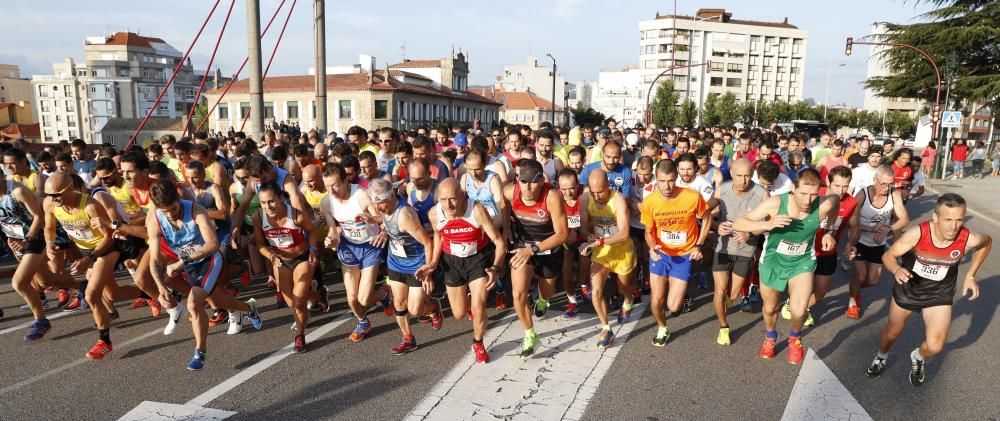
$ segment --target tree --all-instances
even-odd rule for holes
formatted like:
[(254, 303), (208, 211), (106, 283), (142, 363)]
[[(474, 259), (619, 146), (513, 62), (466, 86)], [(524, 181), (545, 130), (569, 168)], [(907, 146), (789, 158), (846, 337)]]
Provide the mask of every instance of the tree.
[(697, 119), (697, 115), (698, 111), (697, 106), (690, 98), (685, 98), (682, 103), (680, 107), (680, 112), (681, 124), (687, 127), (694, 127), (696, 123)]
[(701, 126), (710, 127), (719, 125), (721, 120), (719, 113), (719, 99), (720, 95), (717, 93), (709, 93), (707, 96), (703, 104), (703, 109), (701, 121)]
[(882, 113), (875, 112), (871, 112), (864, 110), (859, 110), (858, 113), (860, 123), (859, 127), (868, 130), (874, 137), (882, 134), (885, 128), (885, 121)]
[(574, 121), (582, 125), (586, 125), (601, 126), (606, 118), (604, 114), (597, 111), (589, 107), (582, 109), (578, 108), (571, 110)]
[[(195, 106), (189, 129), (192, 132), (196, 130), (207, 117), (208, 111), (208, 107), (206, 103), (202, 103)], [(209, 129), (205, 128), (206, 132)]]
[[(993, 109), (1000, 109), (1000, 48), (996, 48), (1000, 41), (998, 18), (1000, 14), (1000, 2), (989, 0), (917, 0), (916, 4), (923, 2), (932, 4), (938, 8), (920, 16), (917, 23), (907, 24), (885, 23), (886, 33), (873, 37), (878, 41), (914, 45), (926, 51), (941, 68), (943, 79), (946, 71), (954, 77), (951, 87), (951, 97), (955, 105), (969, 101), (985, 101)], [(882, 56), (891, 75), (869, 78), (864, 84), (880, 96), (918, 98), (933, 102), (936, 92), (936, 79), (932, 68), (922, 55), (908, 48), (884, 48)], [(947, 80), (943, 80), (943, 86), (947, 86)]]
[(911, 138), (915, 134), (917, 121), (916, 117), (911, 117), (907, 114), (895, 111), (889, 111), (885, 117), (885, 130), (891, 135), (895, 135), (903, 139)]
[(652, 121), (659, 127), (665, 127), (675, 125), (681, 122), (680, 114), (677, 107), (679, 96), (673, 89), (673, 82), (668, 80), (660, 83), (657, 88), (655, 98), (650, 102), (648, 112), (650, 113)]
[(730, 127), (740, 120), (741, 117), (740, 108), (737, 98), (732, 92), (727, 92), (718, 99), (717, 113), (719, 118), (719, 123), (723, 126)]

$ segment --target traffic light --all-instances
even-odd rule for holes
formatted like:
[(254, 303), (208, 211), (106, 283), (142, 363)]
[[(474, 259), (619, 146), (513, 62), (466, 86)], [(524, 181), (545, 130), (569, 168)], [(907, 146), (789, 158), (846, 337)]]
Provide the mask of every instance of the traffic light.
[(848, 37), (846, 41), (845, 54), (846, 56), (850, 56), (852, 52), (853, 43), (853, 39), (852, 37)]

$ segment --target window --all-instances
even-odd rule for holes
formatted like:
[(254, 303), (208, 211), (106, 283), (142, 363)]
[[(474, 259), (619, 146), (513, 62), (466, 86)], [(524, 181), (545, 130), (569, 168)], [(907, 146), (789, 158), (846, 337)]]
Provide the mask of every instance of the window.
[(45, 127), (50, 126), (50, 120), (48, 116), (44, 116), (43, 114), (42, 119), (42, 126)]
[(725, 51), (713, 50), (712, 55), (712, 57), (725, 57), (726, 55)]
[(776, 80), (779, 81), (779, 82), (784, 80), (784, 73), (780, 72), (781, 68), (779, 68), (779, 73), (777, 73), (777, 75)]
[(374, 119), (384, 119), (388, 118), (388, 101), (384, 100), (375, 100), (374, 105)]
[(66, 119), (67, 123), (67, 126), (70, 127), (75, 127), (76, 125), (76, 123), (75, 116), (71, 114), (69, 116), (68, 114)]
[(756, 55), (751, 55), (749, 61), (749, 62), (751, 65), (755, 65), (759, 64), (759, 60), (760, 56)]
[(74, 106), (74, 104), (72, 100), (68, 100), (66, 101), (65, 102), (65, 108), (67, 112), (73, 112), (75, 111)]
[(775, 94), (781, 96), (779, 95), (783, 95), (783, 88), (780, 86), (779, 86), (775, 88)]
[(289, 101), (286, 106), (286, 115), (287, 119), (299, 119), (299, 101)]
[(745, 43), (746, 41), (746, 35), (742, 34), (730, 34), (729, 37), (729, 42), (738, 43)]
[(763, 95), (767, 95), (769, 90), (767, 85), (763, 85), (761, 88), (761, 94)]
[[(655, 45), (646, 45), (645, 48), (645, 54), (652, 54), (657, 52), (657, 46)], [(664, 47), (668, 47), (666, 45), (662, 45), (660, 49), (662, 50), (659, 52), (670, 52)]]
[(726, 81), (726, 86), (729, 87), (734, 88), (738, 88), (742, 87), (742, 79), (736, 78), (727, 78)]
[(783, 57), (779, 57), (777, 60), (778, 66), (785, 66), (786, 60), (787, 59)]
[(778, 73), (781, 74), (786, 73), (786, 68), (784, 67), (778, 67), (777, 70)]
[(710, 80), (710, 86), (720, 86), (720, 88), (723, 84), (723, 78), (721, 77), (711, 77)]
[(772, 71), (772, 67), (768, 66), (766, 66), (763, 68), (763, 72), (767, 73), (771, 73)]
[(765, 56), (763, 60), (763, 65), (766, 66), (771, 66), (772, 64), (772, 57), (766, 56)]
[(754, 94), (756, 90), (755, 86), (753, 85), (748, 85), (747, 88), (748, 88), (747, 90), (748, 94)]
[(339, 114), (339, 118), (352, 118), (351, 107), (351, 100), (340, 100), (338, 102)]
[(711, 63), (711, 71), (715, 72), (716, 71), (722, 71), (723, 69), (723, 63), (715, 61), (714, 61), (712, 62)]
[(789, 91), (789, 95), (792, 96), (797, 96), (797, 89), (795, 88), (790, 88)]
[(743, 65), (738, 63), (728, 63), (727, 66), (727, 72), (734, 73), (742, 73), (743, 69)]
[(264, 102), (264, 118), (266, 119), (270, 118), (273, 119), (274, 117), (274, 106), (273, 102)]
[(47, 101), (40, 101), (40, 104), (41, 110), (44, 114), (44, 112), (49, 112), (50, 110), (49, 106)]
[(217, 114), (219, 119), (225, 120), (229, 120), (229, 111), (228, 104), (223, 103), (219, 103), (217, 109), (218, 114)]
[(651, 69), (655, 69), (657, 64), (657, 61), (655, 60), (646, 60), (644, 63), (644, 68)]
[(793, 54), (799, 54), (803, 41), (802, 39), (794, 39), (793, 41), (792, 50)]
[(75, 130), (68, 130), (68, 136), (71, 138), (77, 138), (77, 134)]
[(763, 81), (767, 81), (770, 80), (770, 73), (768, 68), (765, 68), (765, 70), (762, 74), (762, 79)]
[(64, 85), (64, 96), (68, 97), (72, 97), (73, 96), (71, 86), (69, 85)]
[(241, 119), (245, 119), (249, 118), (250, 114), (250, 103), (248, 102), (241, 102), (240, 105), (240, 111)]

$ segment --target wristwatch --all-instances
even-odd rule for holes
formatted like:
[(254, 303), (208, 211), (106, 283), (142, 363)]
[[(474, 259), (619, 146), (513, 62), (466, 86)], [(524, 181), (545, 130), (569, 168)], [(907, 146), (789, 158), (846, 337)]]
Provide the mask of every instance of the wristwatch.
[(529, 246), (533, 254), (537, 254), (541, 251), (537, 244), (530, 244), (530, 246)]
[(118, 229), (120, 225), (120, 221), (116, 220), (112, 220), (111, 225), (112, 230), (116, 230)]
[(500, 267), (496, 265), (492, 265), (492, 266), (486, 268), (496, 273), (499, 273), (500, 271)]
[(180, 257), (180, 261), (185, 265), (189, 264), (190, 263), (190, 259), (189, 256), (185, 255)]

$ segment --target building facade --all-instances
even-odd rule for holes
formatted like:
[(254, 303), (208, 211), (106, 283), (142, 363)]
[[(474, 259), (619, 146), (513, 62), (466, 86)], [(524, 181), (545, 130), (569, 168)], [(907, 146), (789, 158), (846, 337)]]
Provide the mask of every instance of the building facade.
[[(553, 80), (552, 66), (540, 66), (537, 58), (529, 55), (524, 63), (504, 66), (504, 73), (497, 77), (497, 87), (501, 87), (506, 92), (532, 92), (537, 96), (547, 101), (553, 102), (552, 94)], [(563, 75), (558, 75), (558, 67), (555, 78), (555, 104), (563, 104), (566, 97), (566, 81)]]
[[(640, 40), (639, 66), (643, 90), (655, 90), (651, 83), (661, 74), (667, 73), (659, 81), (670, 80), (670, 66), (699, 66), (672, 70), (674, 88), (679, 94), (681, 99), (690, 98), (701, 108), (707, 95), (733, 92), (740, 101), (754, 100), (795, 102), (802, 100), (808, 32), (788, 23), (787, 18), (782, 22), (770, 22), (735, 19), (723, 9), (699, 9), (694, 16), (656, 15), (655, 19), (639, 22)], [(709, 66), (699, 65), (709, 61)]]
[[(327, 130), (341, 134), (354, 125), (370, 129), (385, 127), (405, 129), (449, 123), (470, 126), (477, 124), (487, 127), (500, 122), (499, 103), (467, 91), (468, 65), (463, 53), (457, 53), (450, 58), (438, 60), (409, 60), (390, 66), (383, 70), (373, 69), (374, 58), (352, 66), (337, 66), (328, 68), (342, 73), (327, 73)], [(316, 127), (314, 75), (268, 77), (264, 82), (265, 125), (278, 121), (297, 122), (305, 132)], [(244, 131), (250, 110), (249, 82), (245, 79), (236, 82), (220, 103), (221, 88), (205, 93), (210, 108), (218, 101), (218, 107), (209, 117), (209, 129), (215, 131)]]
[(645, 99), (646, 90), (642, 87), (642, 72), (637, 66), (618, 70), (600, 71), (597, 83), (593, 90), (591, 101), (591, 108), (603, 114), (608, 118), (612, 118), (626, 126), (632, 126), (636, 123), (644, 121)]
[[(892, 111), (905, 113), (912, 117), (916, 117), (927, 105), (925, 101), (916, 98), (888, 97), (879, 96), (873, 89), (865, 87), (863, 108), (868, 111), (883, 113)], [(866, 78), (889, 76), (891, 73), (882, 57), (885, 50), (885, 46), (868, 46), (869, 52), (867, 65)], [(872, 36), (884, 34), (885, 26), (876, 22), (872, 27)]]
[[(53, 75), (33, 76), (32, 83), (41, 122), (43, 141), (49, 142), (80, 137), (89, 143), (103, 143), (100, 134), (104, 125), (113, 118), (143, 118), (149, 113), (176, 67), (180, 64), (180, 70), (151, 115), (155, 117), (174, 118), (185, 116), (195, 104), (196, 92), (205, 72), (194, 70), (189, 59), (181, 65), (182, 54), (160, 38), (147, 37), (128, 32), (119, 32), (105, 36), (87, 37), (84, 44), (84, 62), (77, 62), (70, 58), (53, 65)], [(216, 87), (225, 81), (217, 71), (206, 88)]]
[(21, 108), (27, 108), (24, 115), (20, 118), (27, 120), (18, 122), (22, 124), (29, 124), (37, 122), (33, 111), (34, 97), (30, 79), (21, 77), (19, 66), (8, 64), (0, 64), (0, 104), (14, 104)]

